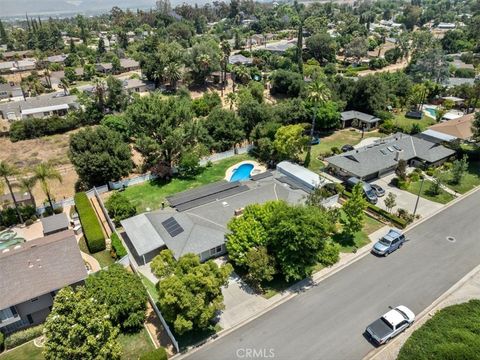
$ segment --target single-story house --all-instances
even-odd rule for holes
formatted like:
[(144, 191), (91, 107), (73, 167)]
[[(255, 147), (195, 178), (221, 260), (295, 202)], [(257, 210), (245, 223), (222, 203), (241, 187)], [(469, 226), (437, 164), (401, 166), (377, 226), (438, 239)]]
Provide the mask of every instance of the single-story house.
[(14, 71), (15, 69), (15, 62), (13, 61), (2, 61), (4, 62), (0, 62), (0, 73), (9, 73)]
[(54, 115), (63, 116), (73, 109), (78, 109), (80, 105), (77, 96), (73, 95), (66, 95), (62, 92), (40, 95), (36, 97), (27, 98), (23, 101), (0, 103), (0, 114), (2, 118), (11, 121), (34, 117), (35, 118), (40, 118), (52, 116)]
[(380, 119), (372, 115), (357, 111), (353, 110), (343, 111), (341, 115), (342, 128), (350, 127), (354, 125), (354, 121), (358, 122), (357, 127), (364, 130), (368, 131), (372, 129), (377, 127), (380, 121)]
[(113, 66), (111, 63), (99, 63), (95, 65), (96, 71), (102, 73), (106, 74), (112, 72)]
[(47, 57), (46, 60), (49, 63), (54, 63), (63, 64), (68, 56), (64, 54), (59, 54), (61, 55), (55, 55)]
[(0, 84), (0, 102), (16, 101), (20, 101), (24, 100), (24, 97), (23, 92), (21, 87), (16, 85), (12, 85), (7, 83), (5, 84)]
[(67, 230), (68, 230), (70, 224), (67, 216), (64, 212), (59, 214), (55, 214), (41, 219), (42, 226), (43, 228), (43, 232), (44, 236), (52, 235), (53, 234)]
[(131, 93), (134, 92), (144, 92), (153, 91), (155, 88), (155, 84), (152, 82), (147, 81), (138, 79), (127, 79), (123, 81), (123, 86), (126, 91)]
[(449, 142), (458, 139), (462, 141), (468, 141), (472, 138), (473, 134), (472, 129), (472, 125), (475, 117), (475, 113), (471, 113), (457, 119), (439, 123), (433, 125), (423, 132), (421, 134), (422, 137), (428, 140), (440, 142), (444, 141)]
[(302, 203), (312, 189), (311, 180), (313, 175), (303, 172), (295, 173), (293, 166), (285, 163), (283, 168), (254, 175), (251, 179), (243, 182), (232, 182), (222, 181), (179, 193), (167, 199), (172, 208), (137, 215), (120, 222), (125, 231), (122, 235), (135, 261), (141, 265), (148, 263), (162, 250), (167, 248), (173, 251), (176, 259), (188, 253), (198, 254), (202, 261), (224, 254), (226, 250), (225, 245), (227, 229), (227, 225), (233, 216), (238, 216), (247, 205), (275, 200), (282, 200), (292, 203)]
[(455, 23), (451, 23), (441, 22), (437, 25), (437, 29), (444, 30), (452, 30), (456, 28), (456, 24)]
[(0, 253), (0, 288), (2, 292), (0, 299), (0, 330), (7, 334), (26, 327), (42, 323), (46, 318), (52, 309), (53, 301), (57, 291), (67, 286), (75, 286), (83, 283), (88, 274), (73, 231), (69, 230), (45, 237), (29, 241), (4, 249)]
[(22, 59), (24, 60), (20, 60), (16, 61), (14, 67), (16, 72), (17, 71), (28, 71), (35, 70), (36, 68), (36, 60), (34, 59)]
[(252, 58), (246, 57), (241, 54), (234, 54), (236, 55), (231, 55), (229, 58), (229, 64), (234, 65), (251, 65), (253, 62)]
[(3, 53), (3, 58), (6, 60), (12, 60), (26, 58), (30, 57), (34, 55), (34, 51), (32, 50), (25, 50), (23, 51), (7, 51)]
[(140, 69), (140, 65), (138, 61), (128, 58), (124, 58), (120, 59), (120, 65), (122, 72), (125, 72), (132, 71)]
[[(14, 192), (13, 194), (16, 201), (19, 205), (34, 205), (34, 200), (28, 192)], [(8, 193), (1, 196), (0, 197), (0, 207), (2, 206), (6, 206), (13, 207), (14, 205), (13, 199), (10, 193)]]
[(349, 151), (342, 154), (332, 156), (325, 159), (328, 163), (328, 169), (339, 177), (346, 178), (354, 176), (364, 180), (369, 180), (381, 177), (394, 172), (398, 163), (401, 159), (405, 160), (411, 166), (437, 166), (446, 161), (454, 155), (455, 151), (445, 147), (437, 143), (418, 137), (398, 133), (387, 138), (381, 139), (370, 145)]
[(277, 42), (271, 43), (266, 44), (265, 48), (264, 49), (272, 53), (281, 54), (283, 54), (289, 49), (297, 46), (297, 39), (293, 39), (288, 41), (286, 40), (282, 40)]

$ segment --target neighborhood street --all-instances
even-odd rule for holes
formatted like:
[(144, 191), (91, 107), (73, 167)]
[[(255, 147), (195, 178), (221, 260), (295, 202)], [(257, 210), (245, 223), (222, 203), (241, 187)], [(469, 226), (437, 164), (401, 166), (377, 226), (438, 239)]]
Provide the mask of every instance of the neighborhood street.
[[(418, 314), (478, 264), (480, 257), (479, 226), (480, 210), (480, 190), (471, 195), (407, 232), (408, 242), (398, 251), (385, 258), (379, 258), (370, 254), (323, 281), (318, 285), (286, 302), (235, 331), (201, 348), (185, 358), (199, 360), (216, 360), (253, 358), (322, 360), (361, 359), (374, 347), (362, 335), (366, 326), (388, 310), (388, 306), (405, 305)], [(453, 242), (447, 240), (448, 235), (457, 239)]]

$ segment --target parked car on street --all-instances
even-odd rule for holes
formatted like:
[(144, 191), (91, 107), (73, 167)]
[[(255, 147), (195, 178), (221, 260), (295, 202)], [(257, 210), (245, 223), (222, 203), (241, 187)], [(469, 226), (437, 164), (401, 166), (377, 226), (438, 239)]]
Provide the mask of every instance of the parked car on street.
[(373, 245), (372, 252), (378, 255), (388, 256), (392, 252), (396, 250), (402, 246), (406, 239), (405, 235), (399, 230), (395, 229), (390, 229), (388, 233), (384, 236), (377, 242)]
[(377, 196), (377, 197), (381, 197), (385, 195), (385, 190), (380, 186), (376, 184), (370, 184), (370, 185)]
[(344, 145), (341, 148), (342, 152), (345, 152), (354, 150), (354, 147), (352, 145), (348, 144)]
[(366, 328), (366, 335), (379, 345), (385, 344), (385, 343), (405, 330), (415, 321), (415, 314), (405, 306), (401, 305), (395, 308), (394, 308), (372, 323)]
[(377, 203), (378, 199), (376, 194), (371, 185), (355, 177), (350, 177), (352, 178), (347, 179), (346, 184), (347, 189), (351, 190), (354, 186), (360, 182), (362, 184), (363, 192), (365, 197), (370, 203), (375, 204)]

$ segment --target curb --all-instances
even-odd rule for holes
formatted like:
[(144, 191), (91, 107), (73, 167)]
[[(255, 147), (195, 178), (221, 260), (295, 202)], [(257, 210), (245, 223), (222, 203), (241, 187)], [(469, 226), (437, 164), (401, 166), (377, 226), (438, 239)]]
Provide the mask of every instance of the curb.
[[(442, 294), (431, 304), (421, 312), (417, 316), (414, 325), (405, 331), (402, 335), (404, 334), (408, 335), (406, 341), (412, 333), (424, 324), (420, 322), (441, 303), (454, 293), (465, 284), (473, 277), (480, 272), (480, 265), (478, 265)], [(390, 342), (383, 347), (379, 349), (375, 349), (369, 352), (362, 360), (370, 360), (374, 359), (379, 356), (386, 351), (398, 344), (400, 339), (402, 338), (398, 337), (396, 339)]]

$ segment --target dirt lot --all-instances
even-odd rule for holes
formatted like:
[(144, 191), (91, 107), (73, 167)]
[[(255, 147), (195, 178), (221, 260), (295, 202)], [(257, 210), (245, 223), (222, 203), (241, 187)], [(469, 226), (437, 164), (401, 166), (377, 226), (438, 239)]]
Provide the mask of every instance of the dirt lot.
[[(73, 196), (74, 192), (74, 185), (78, 178), (76, 173), (68, 158), (68, 141), (70, 132), (65, 134), (51, 136), (35, 139), (16, 142), (12, 143), (7, 137), (0, 137), (0, 159), (16, 166), (23, 172), (28, 174), (35, 165), (43, 161), (50, 161), (56, 166), (63, 178), (63, 180), (61, 184), (56, 181), (51, 181), (51, 190), (57, 200)], [(38, 184), (33, 191), (38, 204), (46, 198)]]

